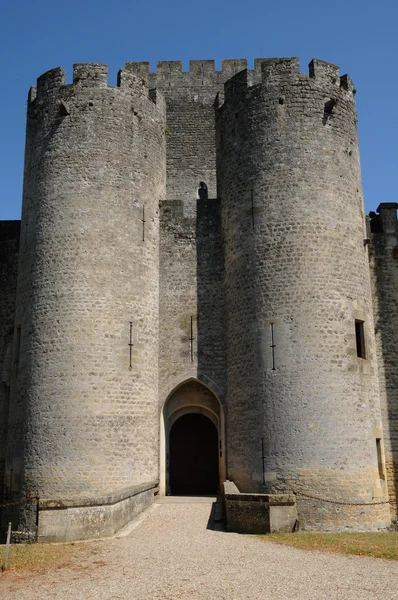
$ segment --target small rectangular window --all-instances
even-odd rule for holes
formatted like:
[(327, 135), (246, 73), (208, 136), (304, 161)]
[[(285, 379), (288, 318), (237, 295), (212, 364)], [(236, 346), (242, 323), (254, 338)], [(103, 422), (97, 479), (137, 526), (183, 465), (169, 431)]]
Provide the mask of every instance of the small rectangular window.
[(379, 478), (383, 480), (385, 479), (384, 469), (382, 451), (381, 444), (381, 440), (380, 438), (376, 438), (377, 459), (378, 463)]
[(18, 363), (19, 361), (20, 356), (21, 336), (21, 325), (17, 326), (15, 332), (13, 360), (14, 363)]
[(357, 353), (357, 357), (364, 359), (366, 358), (365, 338), (364, 325), (364, 321), (356, 320), (355, 323), (356, 345)]

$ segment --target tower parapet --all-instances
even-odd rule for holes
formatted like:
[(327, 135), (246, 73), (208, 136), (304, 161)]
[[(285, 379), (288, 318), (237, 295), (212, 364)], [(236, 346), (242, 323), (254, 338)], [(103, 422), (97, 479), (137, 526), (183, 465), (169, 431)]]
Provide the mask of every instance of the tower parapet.
[[(222, 61), (222, 70), (215, 70), (215, 60), (191, 60), (189, 63), (189, 71), (183, 71), (182, 61), (158, 61), (156, 71), (150, 73), (150, 64), (147, 62), (126, 62), (125, 68), (149, 81), (153, 85), (157, 87), (162, 87), (166, 85), (169, 87), (194, 87), (221, 85), (231, 77), (240, 71), (247, 68), (247, 59), (230, 59)], [(258, 61), (262, 59), (255, 59)]]
[(308, 529), (380, 528), (390, 523), (386, 486), (379, 473), (377, 441), (381, 427), (373, 320), (359, 162), (354, 94), (349, 78), (340, 78), (338, 67), (319, 61), (311, 62), (309, 76), (300, 74), (298, 58), (263, 60), (261, 67), (261, 81), (253, 84), (249, 72), (240, 72), (225, 85), (225, 103), (217, 109), (217, 150), (218, 194), (221, 199), (225, 270), (228, 413), (227, 436), (229, 475), (242, 491), (298, 492), (299, 523)]
[(225, 94), (233, 95), (236, 100), (236, 95), (233, 91), (237, 85), (241, 85), (243, 90), (245, 81), (247, 89), (260, 83), (265, 87), (276, 85), (281, 85), (296, 82), (304, 82), (310, 80), (314, 84), (322, 86), (325, 92), (331, 91), (336, 92), (341, 88), (346, 91), (355, 94), (355, 89), (352, 81), (348, 75), (340, 76), (340, 68), (332, 64), (319, 60), (313, 59), (309, 65), (309, 72), (306, 74), (300, 72), (300, 62), (298, 57), (291, 58), (281, 58), (255, 59), (255, 70), (241, 69), (237, 72), (235, 77), (229, 79), (225, 85)]

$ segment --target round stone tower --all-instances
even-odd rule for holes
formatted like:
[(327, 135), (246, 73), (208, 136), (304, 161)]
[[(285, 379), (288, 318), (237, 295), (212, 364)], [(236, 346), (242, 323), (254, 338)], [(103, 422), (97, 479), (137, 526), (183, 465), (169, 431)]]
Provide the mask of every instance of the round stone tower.
[[(165, 106), (161, 97), (149, 91), (144, 79), (123, 70), (119, 73), (117, 86), (108, 86), (106, 65), (79, 64), (74, 66), (73, 83), (66, 86), (64, 70), (57, 68), (42, 75), (29, 96), (20, 263), (17, 299), (16, 332), (20, 339), (12, 392), (13, 404), (12, 425), (15, 442), (14, 458), (19, 452), (19, 487), (22, 492), (37, 491), (44, 507), (46, 499), (54, 501), (67, 498), (79, 506), (79, 498), (100, 499), (106, 496), (109, 506), (116, 501), (111, 495), (158, 479), (158, 294), (159, 202), (165, 195)], [(22, 441), (17, 442), (21, 424), (25, 424)]]
[(374, 332), (364, 218), (353, 84), (347, 76), (340, 77), (337, 66), (313, 60), (309, 76), (300, 74), (298, 59), (269, 59), (261, 64), (261, 82), (252, 85), (248, 78), (260, 79), (259, 73), (242, 71), (225, 85), (225, 102), (217, 111), (218, 167), (225, 259), (227, 378), (227, 448), (228, 474), (242, 492), (296, 492), (300, 526), (309, 529), (373, 529), (389, 525), (390, 520), (380, 454), (382, 440), (375, 358)]

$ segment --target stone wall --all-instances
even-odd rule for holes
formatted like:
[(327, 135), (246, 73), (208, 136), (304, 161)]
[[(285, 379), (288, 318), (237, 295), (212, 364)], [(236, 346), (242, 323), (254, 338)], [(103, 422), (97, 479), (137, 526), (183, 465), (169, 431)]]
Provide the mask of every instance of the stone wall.
[[(17, 321), (21, 326), (21, 345), (18, 369), (12, 383), (12, 418), (9, 434), (20, 440), (19, 451), (24, 466), (19, 471), (21, 491), (32, 489), (48, 499), (102, 495), (158, 478), (158, 373), (159, 203), (165, 194), (165, 105), (160, 95), (149, 91), (143, 80), (126, 71), (120, 71), (117, 88), (108, 86), (106, 65), (83, 64), (74, 66), (73, 84), (66, 86), (64, 70), (55, 69), (41, 76), (29, 96), (20, 264), (17, 299)], [(24, 429), (26, 443), (23, 448), (20, 432)]]
[(0, 225), (0, 348), (0, 368), (1, 372), (0, 387), (0, 504), (5, 492), (3, 488), (8, 422), (9, 398), (9, 391), (12, 363), (12, 344), (14, 332), (15, 300), (17, 280), (18, 256), (20, 229), (20, 221), (2, 221)]
[[(195, 200), (195, 211), (193, 215), (183, 209), (187, 206), (180, 199), (161, 202), (160, 251), (160, 320), (159, 343), (159, 396), (161, 405), (173, 389), (187, 379), (196, 378), (208, 385), (222, 401), (225, 397), (225, 352), (223, 286), (223, 266), (220, 227), (220, 201), (210, 199), (206, 201)], [(192, 342), (191, 339), (191, 316), (192, 318)]]
[(157, 481), (139, 484), (127, 489), (111, 494), (97, 498), (85, 498), (74, 501), (68, 500), (52, 501), (40, 500), (39, 505), (37, 542), (66, 542), (75, 540), (100, 538), (113, 535), (140, 513), (151, 506), (158, 491)]
[(149, 63), (126, 63), (126, 69), (139, 74), (150, 82), (150, 86), (161, 91), (165, 98), (167, 107), (167, 126), (166, 130), (167, 146), (167, 200), (184, 200), (194, 212), (200, 180), (208, 186), (208, 198), (216, 198), (216, 174), (214, 102), (217, 92), (223, 91), (223, 84), (233, 73), (246, 67), (246, 60), (235, 59), (223, 62), (223, 71), (214, 71), (214, 60), (190, 61), (190, 70), (186, 72), (182, 71), (182, 61), (158, 61), (156, 73), (149, 73)]
[(248, 534), (285, 533), (291, 533), (296, 530), (298, 523), (297, 518), (296, 497), (292, 494), (260, 494), (240, 493), (236, 485), (229, 481), (224, 482), (224, 498), (226, 517), (226, 525), (227, 531)]
[[(14, 351), (9, 424), (7, 385), (0, 388), (0, 434), (8, 430), (6, 483), (13, 472), (13, 488), (20, 493), (34, 491), (50, 501), (65, 498), (102, 497), (159, 477), (159, 411), (170, 393), (187, 380), (199, 379), (221, 399), (226, 422), (227, 474), (243, 492), (296, 493), (300, 524), (309, 529), (376, 529), (389, 523), (386, 482), (380, 472), (376, 443), (378, 439), (390, 487), (390, 500), (396, 502), (396, 395), (396, 277), (397, 224), (390, 207), (379, 217), (389, 228), (373, 234), (371, 247), (376, 325), (375, 338), (362, 197), (353, 82), (333, 65), (313, 60), (308, 75), (300, 74), (298, 59), (256, 59), (253, 70), (246, 70), (246, 60), (225, 60), (219, 72), (212, 61), (192, 61), (186, 73), (180, 61), (161, 62), (152, 74), (147, 63), (126, 63), (115, 87), (108, 85), (105, 65), (75, 64), (72, 85), (66, 85), (64, 71), (58, 68), (44, 74), (29, 94), (21, 248), (16, 319), (19, 352)], [(0, 301), (0, 362), (10, 364), (18, 224), (6, 226), (0, 267), (7, 291)], [(366, 357), (358, 357), (354, 322), (364, 323)], [(5, 437), (0, 442), (0, 483), (4, 469)], [(200, 181), (207, 185), (208, 199), (197, 198)], [(383, 405), (380, 412), (378, 375)], [(54, 529), (55, 510), (49, 518)]]
[[(335, 529), (378, 528), (390, 524), (388, 504), (371, 505), (385, 500), (385, 486), (378, 473), (375, 431), (381, 426), (373, 318), (362, 198), (353, 85), (347, 76), (340, 78), (338, 67), (319, 61), (312, 61), (309, 76), (299, 73), (299, 59), (270, 59), (262, 64), (263, 82), (248, 88), (248, 74), (239, 72), (225, 87), (225, 102), (218, 112), (218, 169), (222, 214), (222, 229), (225, 246), (225, 279), (228, 412), (227, 427), (228, 475), (243, 492), (303, 492), (321, 498), (310, 503), (298, 500), (299, 524), (308, 529)], [(365, 322), (366, 359), (357, 357), (355, 321)], [(322, 499), (365, 504), (361, 506), (332, 505)]]
[[(189, 64), (189, 71), (182, 71), (182, 61), (158, 61), (156, 72), (150, 72), (148, 62), (127, 62), (125, 68), (149, 81), (150, 87), (160, 90), (166, 101), (167, 111), (166, 145), (167, 149), (167, 200), (182, 200), (190, 207), (193, 215), (200, 180), (208, 186), (208, 198), (216, 198), (216, 161), (214, 104), (217, 93), (222, 95), (224, 83), (237, 73), (247, 68), (247, 59), (231, 59), (223, 61), (221, 71), (215, 70), (214, 60), (192, 60)], [(253, 81), (261, 78), (261, 59), (255, 59), (255, 67), (250, 76)]]
[(372, 278), (375, 318), (375, 327), (381, 404), (384, 435), (384, 442), (381, 449), (384, 453), (386, 475), (393, 519), (398, 520), (398, 373), (397, 369), (398, 351), (398, 240), (397, 203), (382, 203), (378, 208), (379, 215), (372, 215), (371, 226), (370, 265)]

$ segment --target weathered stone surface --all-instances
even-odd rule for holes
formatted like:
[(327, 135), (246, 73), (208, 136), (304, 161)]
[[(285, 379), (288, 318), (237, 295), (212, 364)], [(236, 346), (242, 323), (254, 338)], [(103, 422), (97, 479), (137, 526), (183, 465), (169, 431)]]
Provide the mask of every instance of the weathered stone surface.
[(48, 502), (44, 501), (40, 503), (38, 542), (55, 542), (102, 537), (114, 534), (118, 530), (153, 503), (157, 482), (132, 487), (123, 493), (80, 501)]
[[(374, 214), (371, 223), (370, 266), (372, 279), (375, 316), (375, 327), (380, 396), (384, 437), (381, 448), (385, 458), (385, 472), (391, 505), (392, 516), (396, 523), (398, 519), (398, 371), (397, 366), (398, 342), (398, 240), (397, 203), (381, 203), (378, 208), (378, 215)], [(382, 431), (376, 435), (382, 439)]]
[(296, 499), (293, 494), (262, 494), (240, 493), (237, 487), (233, 482), (228, 481), (224, 483), (224, 496), (226, 515), (227, 530), (239, 533), (259, 534), (270, 533), (290, 533), (294, 531), (297, 525), (297, 516)]
[[(57, 536), (56, 514), (59, 509), (61, 538), (70, 517), (75, 533), (88, 520), (87, 533), (112, 530), (113, 510), (94, 507), (85, 500), (123, 494), (124, 489), (160, 479), (165, 490), (168, 470), (166, 402), (185, 381), (203, 411), (207, 392), (217, 403), (220, 473), (233, 480), (245, 494), (296, 494), (299, 525), (308, 529), (378, 529), (390, 523), (386, 482), (380, 474), (376, 444), (379, 439), (392, 502), (396, 500), (397, 409), (396, 262), (398, 244), (395, 205), (380, 205), (379, 234), (365, 232), (353, 84), (336, 66), (314, 59), (307, 75), (299, 73), (299, 59), (256, 59), (254, 70), (246, 70), (246, 60), (224, 60), (221, 72), (214, 69), (214, 61), (191, 61), (189, 72), (183, 72), (181, 62), (161, 62), (152, 74), (147, 63), (126, 63), (115, 87), (107, 85), (107, 65), (75, 64), (72, 84), (66, 84), (65, 73), (60, 67), (43, 74), (29, 93), (24, 192), (19, 267), (17, 263), (17, 225), (1, 225), (0, 357), (4, 374), (0, 392), (0, 482), (13, 497), (38, 491), (51, 539)], [(366, 358), (357, 357), (355, 321), (364, 322)], [(33, 504), (20, 512), (20, 527), (36, 528)], [(278, 496), (268, 496), (270, 519), (281, 518)], [(373, 312), (367, 253), (373, 259), (375, 318)], [(118, 524), (131, 511), (117, 508)], [(129, 507), (129, 499), (117, 503)]]
[[(228, 410), (227, 433), (228, 475), (243, 492), (290, 492), (296, 489), (318, 499), (298, 501), (299, 522), (308, 529), (322, 527), (333, 529), (387, 526), (390, 520), (388, 504), (371, 505), (374, 500), (386, 501), (377, 471), (377, 457), (374, 429), (381, 426), (372, 305), (362, 197), (354, 97), (352, 90), (340, 85), (337, 68), (317, 60), (312, 66), (310, 78), (299, 73), (298, 59), (269, 60), (262, 64), (262, 82), (250, 87), (247, 72), (243, 71), (230, 80), (225, 87), (225, 102), (217, 111), (218, 159), (217, 169), (224, 245)], [(366, 360), (356, 356), (355, 320), (365, 322)], [(323, 500), (348, 502), (350, 506), (328, 503)]]
[[(21, 328), (21, 344), (18, 370), (13, 374), (9, 432), (22, 463), (14, 465), (14, 479), (22, 493), (33, 490), (46, 499), (81, 498), (113, 493), (135, 484), (158, 478), (159, 443), (158, 384), (159, 204), (165, 193), (165, 106), (160, 94), (150, 100), (146, 84), (129, 73), (121, 73), (119, 87), (106, 86), (105, 67), (96, 65), (76, 65), (73, 85), (66, 85), (63, 70), (54, 70), (39, 78), (36, 98), (28, 106), (28, 117), (20, 261), (15, 324)], [(59, 115), (60, 101), (68, 105), (69, 115)], [(130, 321), (132, 328), (131, 367), (130, 362)]]

